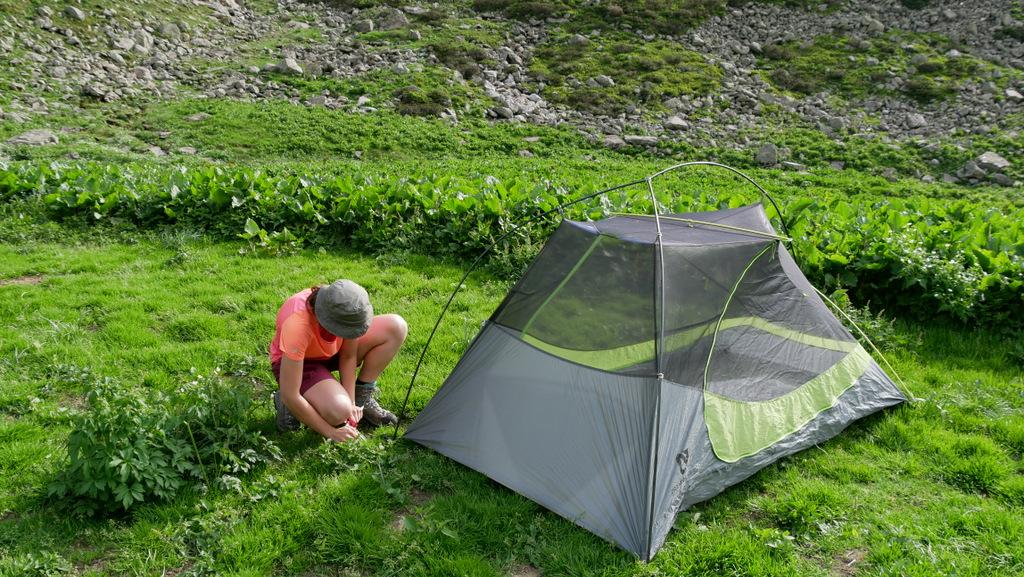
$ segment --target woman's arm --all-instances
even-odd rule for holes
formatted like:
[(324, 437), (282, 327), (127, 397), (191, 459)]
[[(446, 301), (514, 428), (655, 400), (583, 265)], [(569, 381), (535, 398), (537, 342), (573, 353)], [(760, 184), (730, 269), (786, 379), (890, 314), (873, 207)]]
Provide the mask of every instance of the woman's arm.
[(358, 344), (356, 340), (352, 339), (345, 339), (339, 352), (339, 371), (341, 384), (355, 405), (355, 392)]
[(284, 356), (281, 361), (280, 384), (280, 394), (285, 405), (293, 415), (309, 427), (328, 439), (341, 442), (359, 435), (354, 428), (345, 426), (341, 428), (336, 428), (322, 418), (316, 410), (300, 393), (300, 389), (303, 361), (297, 361)]

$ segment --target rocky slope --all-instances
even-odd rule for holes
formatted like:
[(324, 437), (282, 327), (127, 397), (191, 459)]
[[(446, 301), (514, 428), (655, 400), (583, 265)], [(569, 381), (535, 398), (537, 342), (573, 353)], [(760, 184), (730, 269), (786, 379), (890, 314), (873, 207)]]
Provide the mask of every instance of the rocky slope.
[[(482, 95), (478, 106), (445, 104), (436, 112), (453, 122), (478, 116), (494, 121), (573, 126), (610, 147), (656, 147), (667, 141), (758, 150), (765, 165), (785, 159), (785, 151), (762, 146), (766, 130), (795, 125), (816, 130), (838, 141), (852, 137), (924, 142), (998, 135), (1018, 144), (1024, 98), (1024, 46), (1019, 4), (987, 0), (971, 2), (934, 1), (915, 11), (894, 0), (871, 2), (856, 0), (807, 8), (755, 3), (727, 10), (673, 36), (626, 30), (632, 43), (663, 42), (699, 54), (722, 74), (715, 91), (674, 96), (609, 113), (554, 103), (533, 58), (540, 46), (563, 44), (602, 46), (623, 32), (571, 30), (571, 17), (511, 20), (500, 14), (428, 3), (361, 9), (336, 4), (282, 0), (274, 3), (206, 0), (135, 0), (97, 9), (73, 4), (42, 6), (27, 14), (9, 10), (0, 21), (0, 59), (6, 62), (0, 78), (0, 113), (5, 124), (23, 124), (55, 112), (70, 114), (98, 103), (132, 102), (190, 97), (254, 100), (279, 99), (362, 114), (393, 103), (390, 94), (350, 97), (330, 84), (382, 71), (398, 76), (428, 69), (446, 69), (447, 83), (465, 84)], [(881, 70), (868, 84), (847, 95), (827, 84), (800, 92), (788, 91), (768, 72), (797, 64), (766, 59), (766, 50), (781, 47), (814, 55), (813, 38), (839, 38), (853, 49), (849, 55)], [(938, 60), (952, 71), (957, 62), (969, 62), (970, 75), (949, 83), (951, 95), (923, 103), (902, 94), (915, 73)], [(1002, 173), (1014, 148), (945, 176), (949, 180), (1013, 182)], [(636, 71), (614, 69), (607, 74), (568, 79), (566, 89), (610, 90)], [(437, 43), (465, 41), (476, 42), (457, 67), (446, 61)], [(43, 131), (13, 141), (45, 144), (57, 136)]]

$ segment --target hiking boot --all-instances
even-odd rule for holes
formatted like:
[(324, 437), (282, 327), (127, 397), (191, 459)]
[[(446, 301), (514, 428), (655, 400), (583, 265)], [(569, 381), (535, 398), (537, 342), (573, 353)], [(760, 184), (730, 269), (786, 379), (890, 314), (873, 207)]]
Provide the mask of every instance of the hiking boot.
[(363, 407), (363, 421), (375, 427), (383, 425), (393, 425), (398, 422), (397, 417), (391, 412), (381, 406), (376, 399), (378, 393), (375, 385), (371, 384), (368, 386), (361, 386), (357, 385), (356, 392), (355, 405)]
[(292, 431), (298, 429), (300, 425), (299, 421), (295, 416), (291, 414), (281, 398), (279, 391), (274, 391), (273, 396), (276, 412), (276, 425), (279, 431)]

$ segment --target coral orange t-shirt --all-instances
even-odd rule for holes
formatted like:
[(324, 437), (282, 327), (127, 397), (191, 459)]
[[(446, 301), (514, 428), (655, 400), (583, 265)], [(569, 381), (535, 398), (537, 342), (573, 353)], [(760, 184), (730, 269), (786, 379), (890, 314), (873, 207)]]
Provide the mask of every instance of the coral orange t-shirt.
[(306, 302), (312, 289), (306, 289), (289, 297), (280, 308), (276, 318), (276, 331), (270, 347), (269, 355), (272, 363), (278, 362), (284, 357), (299, 361), (307, 359), (314, 360), (326, 360), (338, 353), (344, 340), (329, 333), (321, 328), (312, 311), (308, 309)]

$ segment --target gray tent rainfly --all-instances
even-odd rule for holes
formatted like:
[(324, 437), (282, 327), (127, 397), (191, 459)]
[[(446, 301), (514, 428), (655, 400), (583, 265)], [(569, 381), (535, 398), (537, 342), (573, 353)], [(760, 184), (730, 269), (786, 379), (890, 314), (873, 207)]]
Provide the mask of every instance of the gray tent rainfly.
[(472, 468), (648, 561), (661, 547), (679, 511), (710, 498), (776, 460), (833, 437), (853, 421), (907, 398), (830, 310), (802, 274), (759, 203), (740, 208), (688, 214), (619, 215), (594, 222), (563, 221), (528, 270), (495, 311), (438, 392), (410, 426), (404, 436)]

